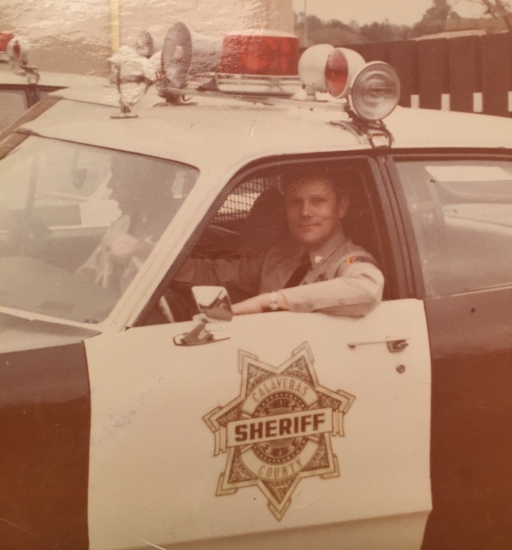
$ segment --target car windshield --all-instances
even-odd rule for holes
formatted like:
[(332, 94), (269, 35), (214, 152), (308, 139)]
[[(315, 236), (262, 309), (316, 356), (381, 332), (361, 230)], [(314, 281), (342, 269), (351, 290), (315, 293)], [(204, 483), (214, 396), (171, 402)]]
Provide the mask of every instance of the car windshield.
[(190, 191), (198, 176), (197, 169), (170, 161), (100, 148), (31, 136), (10, 151), (0, 162), (0, 307), (81, 323), (98, 323), (106, 318), (132, 280)]

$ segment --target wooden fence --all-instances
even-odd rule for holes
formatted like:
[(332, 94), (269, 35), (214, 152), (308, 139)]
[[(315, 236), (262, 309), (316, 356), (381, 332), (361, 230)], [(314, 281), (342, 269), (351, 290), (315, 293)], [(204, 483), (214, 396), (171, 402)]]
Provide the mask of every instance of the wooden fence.
[(508, 117), (512, 115), (512, 39), (508, 32), (481, 36), (472, 36), (427, 40), (361, 44), (346, 46), (359, 52), (367, 62), (379, 60), (387, 62), (397, 70), (401, 80), (401, 105), (435, 109), (448, 108), (454, 111), (477, 112)]

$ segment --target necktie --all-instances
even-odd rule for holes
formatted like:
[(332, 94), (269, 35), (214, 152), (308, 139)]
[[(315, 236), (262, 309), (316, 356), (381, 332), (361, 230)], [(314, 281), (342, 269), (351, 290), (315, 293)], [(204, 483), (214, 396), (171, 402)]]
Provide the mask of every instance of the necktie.
[(289, 288), (298, 286), (303, 280), (305, 276), (311, 267), (310, 257), (308, 252), (304, 252), (301, 257), (299, 265), (296, 269), (292, 274), (284, 287), (285, 288)]

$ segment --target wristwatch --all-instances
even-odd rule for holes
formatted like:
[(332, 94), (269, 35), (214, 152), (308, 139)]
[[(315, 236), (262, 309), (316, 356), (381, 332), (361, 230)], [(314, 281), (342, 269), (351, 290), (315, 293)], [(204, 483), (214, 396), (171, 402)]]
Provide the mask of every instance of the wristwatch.
[(277, 311), (280, 309), (278, 303), (278, 296), (276, 291), (272, 291), (269, 296), (269, 307), (270, 311)]

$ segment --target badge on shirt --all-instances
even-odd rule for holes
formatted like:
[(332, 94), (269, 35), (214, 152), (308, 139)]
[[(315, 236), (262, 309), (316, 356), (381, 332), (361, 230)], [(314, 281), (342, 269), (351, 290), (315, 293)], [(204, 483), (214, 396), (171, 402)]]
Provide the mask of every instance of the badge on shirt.
[(320, 385), (314, 369), (314, 359), (308, 344), (304, 343), (294, 351), (289, 359), (277, 367), (266, 364), (251, 353), (239, 351), (239, 368), (242, 374), (241, 393), (229, 404), (217, 408), (204, 416), (204, 420), (215, 436), (214, 456), (227, 452), (225, 471), (219, 476), (216, 496), (232, 495), (242, 488), (256, 485), (268, 500), (270, 511), (280, 521), (291, 504), (291, 498), (301, 479), (314, 476), (327, 479), (339, 476), (338, 462), (331, 445), (331, 437), (344, 435), (343, 419), (356, 397), (342, 390), (332, 391)]

